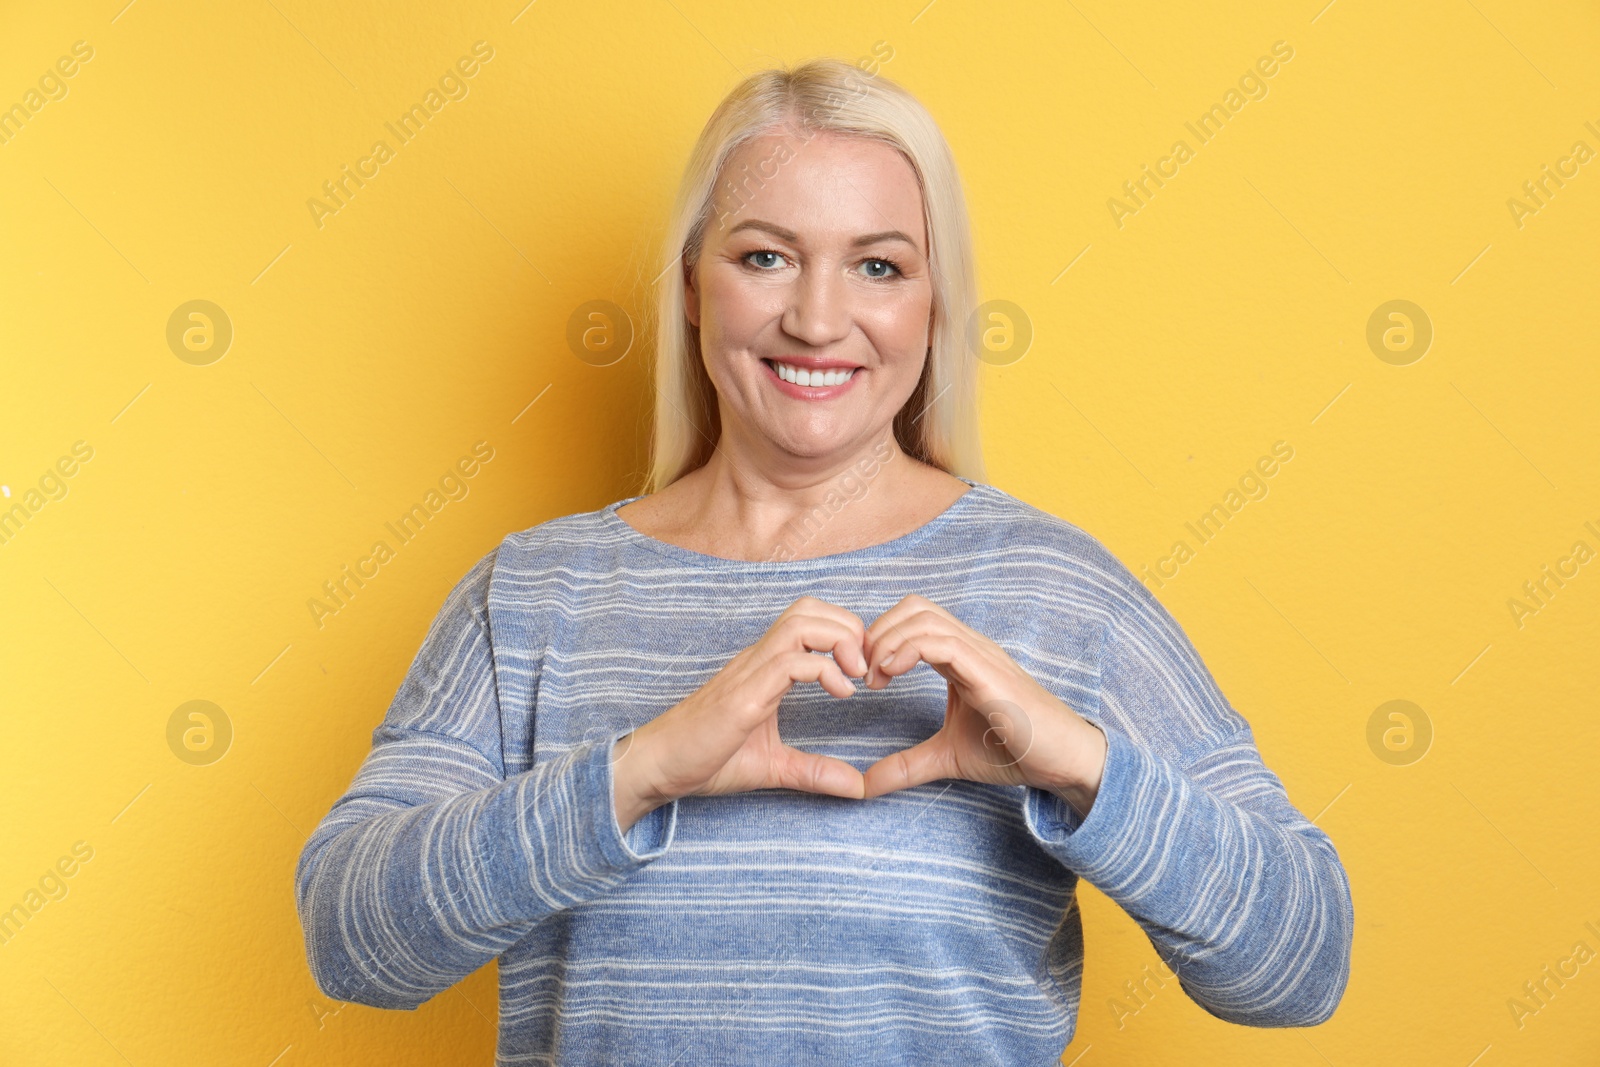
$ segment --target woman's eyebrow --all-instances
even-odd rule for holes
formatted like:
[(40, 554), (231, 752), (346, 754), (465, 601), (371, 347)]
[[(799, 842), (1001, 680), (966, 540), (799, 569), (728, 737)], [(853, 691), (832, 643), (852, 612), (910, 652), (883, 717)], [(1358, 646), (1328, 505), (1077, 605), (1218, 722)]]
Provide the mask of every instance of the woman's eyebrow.
[[(769, 222), (751, 219), (740, 222), (729, 231), (730, 236), (744, 229), (762, 230), (794, 244), (801, 244), (800, 236), (793, 231)], [(896, 240), (907, 244), (915, 249), (920, 246), (900, 230), (887, 230), (858, 236), (852, 240), (851, 247), (863, 247), (890, 240)]]
[(919, 246), (913, 240), (902, 232), (897, 230), (888, 230), (859, 236), (853, 240), (852, 247), (861, 247), (879, 243), (879, 242), (893, 240), (902, 242), (917, 250)]

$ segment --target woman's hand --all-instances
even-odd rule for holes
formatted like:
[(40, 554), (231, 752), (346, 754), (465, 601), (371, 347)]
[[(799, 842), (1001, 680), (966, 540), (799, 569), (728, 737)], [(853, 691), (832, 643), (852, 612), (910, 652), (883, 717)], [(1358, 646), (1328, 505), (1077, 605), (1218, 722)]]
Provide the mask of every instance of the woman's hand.
[(878, 618), (866, 633), (867, 688), (880, 689), (924, 661), (948, 681), (947, 709), (943, 727), (931, 738), (880, 760), (867, 769), (865, 796), (874, 796), (941, 778), (954, 778), (999, 785), (1028, 785), (1061, 795), (1082, 816), (1086, 816), (1098, 790), (1108, 748), (1104, 734), (1023, 671), (999, 645), (965, 625), (944, 609), (921, 596), (909, 595)]
[(756, 643), (736, 655), (697, 691), (647, 724), (618, 739), (613, 749), (613, 780), (618, 822), (624, 832), (647, 812), (680, 796), (725, 794), (768, 788), (786, 788), (851, 798), (863, 798), (865, 784), (861, 772), (843, 760), (797, 750), (781, 742), (775, 717), (780, 701), (795, 683), (813, 681), (838, 698), (849, 698), (856, 690), (844, 673), (861, 678), (867, 673), (864, 623), (850, 611), (811, 597), (802, 597), (787, 608)]

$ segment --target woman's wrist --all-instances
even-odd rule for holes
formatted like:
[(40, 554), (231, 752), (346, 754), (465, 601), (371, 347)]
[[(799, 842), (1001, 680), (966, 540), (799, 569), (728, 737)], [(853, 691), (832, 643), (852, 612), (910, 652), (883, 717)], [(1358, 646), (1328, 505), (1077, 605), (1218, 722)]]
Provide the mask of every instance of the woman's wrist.
[(1070, 805), (1081, 819), (1087, 817), (1095, 801), (1103, 776), (1108, 750), (1108, 741), (1103, 731), (1088, 720), (1074, 713), (1074, 741), (1061, 747), (1065, 757), (1062, 765), (1048, 773), (1039, 787), (1060, 797)]
[(673, 799), (663, 794), (654, 784), (649, 772), (649, 761), (646, 757), (645, 740), (640, 734), (645, 728), (641, 727), (617, 739), (612, 746), (610, 757), (612, 762), (613, 799), (618, 825), (624, 835), (639, 820), (651, 811)]

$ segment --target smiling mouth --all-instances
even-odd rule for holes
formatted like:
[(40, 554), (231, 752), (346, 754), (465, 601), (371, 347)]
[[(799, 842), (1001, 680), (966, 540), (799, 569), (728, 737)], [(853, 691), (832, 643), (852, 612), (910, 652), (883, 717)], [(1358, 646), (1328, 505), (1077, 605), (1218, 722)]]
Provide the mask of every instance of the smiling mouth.
[(842, 367), (815, 370), (803, 368), (764, 358), (762, 362), (772, 369), (777, 376), (784, 381), (797, 386), (814, 388), (841, 385), (850, 380), (860, 368)]

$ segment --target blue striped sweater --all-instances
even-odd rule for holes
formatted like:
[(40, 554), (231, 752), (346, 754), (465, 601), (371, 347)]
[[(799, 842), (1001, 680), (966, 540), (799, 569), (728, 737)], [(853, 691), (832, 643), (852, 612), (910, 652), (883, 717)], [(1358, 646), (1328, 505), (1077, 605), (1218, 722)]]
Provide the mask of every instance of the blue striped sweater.
[[(1084, 948), (1074, 885), (1086, 878), (1141, 924), (1189, 996), (1218, 1018), (1256, 1026), (1309, 1026), (1331, 1015), (1347, 983), (1353, 916), (1347, 879), (1331, 840), (1294, 808), (1180, 626), (1129, 570), (1087, 532), (982, 482), (926, 525), (878, 546), (793, 562), (733, 562), (644, 536), (614, 513), (630, 499), (509, 534), (448, 593), (351, 782), (305, 844), (294, 876), (310, 971), (327, 996), (373, 1006), (412, 1009), (499, 957), (498, 1065), (947, 1064), (1049, 1067), (1075, 1029)], [(872, 620), (911, 592), (926, 596), (999, 644), (1040, 684), (1105, 730), (1109, 743), (1103, 783), (1086, 819), (1051, 792), (946, 779), (861, 801), (776, 789), (673, 801), (620, 831), (612, 795), (611, 741), (679, 702), (763, 633), (786, 606), (808, 593)], [(791, 689), (777, 712), (785, 741), (865, 767), (934, 734), (944, 721), (945, 680), (924, 663), (884, 688), (839, 700), (810, 683)]]

